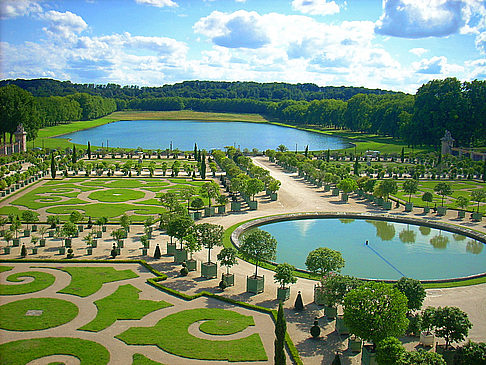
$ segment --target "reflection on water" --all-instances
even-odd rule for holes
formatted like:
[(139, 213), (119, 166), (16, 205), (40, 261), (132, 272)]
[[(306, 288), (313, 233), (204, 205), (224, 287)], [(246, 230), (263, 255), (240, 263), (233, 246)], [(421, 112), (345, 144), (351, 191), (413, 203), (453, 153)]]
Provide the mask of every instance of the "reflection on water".
[(434, 237), (429, 240), (430, 244), (435, 248), (440, 249), (444, 249), (446, 248), (449, 241), (449, 238), (445, 236), (443, 236), (439, 234), (439, 235)]
[(482, 252), (484, 244), (475, 240), (469, 240), (466, 245), (466, 251), (473, 254), (479, 254)]
[(396, 233), (394, 224), (383, 221), (379, 221), (367, 220), (366, 222), (370, 223), (375, 226), (376, 230), (376, 236), (380, 238), (384, 241), (392, 241)]
[(463, 235), (459, 234), (453, 234), (453, 238), (457, 241), (462, 241), (466, 239), (467, 237)]
[(355, 220), (356, 219), (352, 219), (340, 218), (339, 221), (344, 224), (348, 224), (354, 222)]
[(416, 232), (412, 230), (411, 231), (407, 225), (407, 229), (403, 230), (399, 233), (399, 239), (404, 243), (415, 243), (416, 239)]
[(428, 236), (430, 234), (431, 230), (431, 228), (429, 227), (424, 226), (420, 226), (419, 229), (422, 235), (424, 236)]
[(303, 219), (305, 220), (296, 220), (295, 223), (301, 235), (301, 236), (305, 237), (307, 233), (311, 227), (315, 222), (315, 220)]

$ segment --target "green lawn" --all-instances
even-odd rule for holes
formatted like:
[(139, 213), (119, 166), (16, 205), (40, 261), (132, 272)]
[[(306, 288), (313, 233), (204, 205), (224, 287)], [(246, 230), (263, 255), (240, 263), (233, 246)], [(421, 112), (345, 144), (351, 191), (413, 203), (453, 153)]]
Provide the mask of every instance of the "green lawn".
[(152, 360), (148, 358), (141, 354), (134, 354), (132, 360), (132, 365), (164, 365), (164, 364)]
[(34, 280), (30, 282), (23, 284), (10, 285), (6, 284), (0, 284), (0, 295), (17, 295), (36, 292), (42, 290), (51, 286), (55, 281), (55, 277), (51, 274), (42, 272), (34, 271), (30, 271), (28, 272), (24, 272), (13, 274), (7, 277), (7, 281), (12, 282), (23, 282), (22, 278), (33, 278)]
[(178, 312), (163, 318), (153, 327), (132, 327), (116, 337), (128, 344), (135, 345), (156, 345), (163, 350), (178, 356), (204, 360), (251, 361), (267, 361), (267, 357), (259, 334), (253, 334), (240, 339), (224, 341), (216, 340), (207, 340), (195, 337), (188, 333), (189, 325), (199, 321), (216, 321), (216, 323), (205, 325), (205, 331), (215, 335), (222, 333), (228, 334), (238, 332), (250, 325), (254, 325), (253, 318), (249, 316), (245, 316), (233, 311), (216, 308), (201, 308)]
[(139, 294), (140, 290), (130, 284), (121, 286), (112, 294), (95, 302), (98, 312), (94, 320), (79, 329), (81, 330), (98, 332), (112, 325), (117, 320), (135, 320), (140, 319), (146, 315), (156, 310), (172, 306), (172, 305), (163, 301), (139, 300)]
[(131, 270), (116, 270), (112, 267), (65, 267), (61, 268), (55, 268), (67, 272), (71, 277), (71, 281), (69, 285), (58, 292), (61, 293), (74, 295), (82, 297), (86, 297), (97, 292), (102, 286), (105, 283), (129, 279), (138, 277), (138, 275)]
[(0, 344), (0, 365), (17, 365), (26, 364), (36, 359), (53, 355), (69, 355), (78, 358), (83, 365), (100, 365), (107, 364), (110, 359), (110, 355), (107, 349), (99, 343), (77, 338), (48, 337), (44, 338), (21, 340)]
[[(54, 298), (29, 298), (8, 303), (0, 306), (0, 328), (5, 330), (14, 331), (36, 331), (56, 327), (71, 321), (77, 316), (79, 311), (77, 306), (71, 302)], [(39, 315), (26, 315), (31, 310), (38, 310), (43, 312)]]

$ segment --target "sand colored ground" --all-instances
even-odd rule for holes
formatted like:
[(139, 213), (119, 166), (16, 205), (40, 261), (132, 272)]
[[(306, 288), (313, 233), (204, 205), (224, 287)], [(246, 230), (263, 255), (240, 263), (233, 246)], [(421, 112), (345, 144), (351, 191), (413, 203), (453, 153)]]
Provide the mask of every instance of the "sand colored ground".
[[(292, 286), (290, 299), (285, 303), (288, 330), (305, 364), (330, 364), (336, 351), (342, 352), (342, 363), (347, 364), (359, 364), (360, 356), (347, 351), (347, 339), (336, 334), (334, 330), (334, 321), (328, 322), (324, 316), (322, 309), (313, 303), (313, 293), (314, 281), (300, 279)], [(276, 214), (300, 212), (355, 212), (384, 214), (382, 209), (351, 195), (348, 203), (341, 203), (340, 199), (304, 181), (295, 174), (286, 173), (278, 166), (261, 157), (253, 158), (255, 164), (270, 170), (271, 174), (282, 182), (278, 200), (273, 202), (263, 195), (258, 197), (259, 203), (259, 210), (208, 218), (199, 221), (221, 224), (226, 228), (236, 223), (253, 218)], [(197, 293), (204, 290), (217, 293), (253, 304), (271, 308), (277, 308), (276, 291), (278, 286), (273, 281), (273, 272), (260, 268), (259, 273), (265, 276), (265, 291), (257, 295), (246, 294), (246, 277), (254, 273), (254, 266), (240, 260), (230, 271), (235, 274), (235, 286), (228, 288), (222, 294), (217, 286), (220, 278), (208, 280), (200, 278), (200, 271), (192, 272), (186, 277), (180, 277), (179, 272), (181, 266), (172, 263), (172, 257), (165, 256), (168, 237), (156, 230), (149, 252), (152, 256), (156, 244), (160, 245), (163, 255), (160, 261), (141, 256), (139, 237), (142, 233), (142, 226), (133, 226), (120, 258), (144, 258), (161, 271), (167, 274), (170, 278), (163, 284), (189, 294)], [(468, 314), (473, 326), (469, 334), (470, 339), (476, 341), (486, 341), (486, 284), (467, 287), (428, 290), (424, 306), (458, 306)], [(405, 213), (402, 208), (391, 209), (388, 214), (400, 216), (410, 216), (420, 219), (438, 220), (486, 232), (485, 222), (473, 222), (468, 219), (458, 220), (455, 212), (451, 211), (444, 217), (437, 217), (431, 214), (424, 216), (421, 209), (415, 209), (410, 213)], [(86, 256), (85, 245), (81, 237), (73, 240), (76, 258), (107, 259), (113, 242), (108, 233), (98, 243), (98, 248), (94, 249), (93, 256)], [(60, 258), (56, 247), (60, 246), (60, 241), (52, 240), (35, 258)], [(311, 339), (309, 331), (316, 316), (322, 329), (320, 340)], [(298, 290), (302, 293), (306, 309), (302, 312), (294, 312), (293, 307)], [(268, 352), (273, 345), (273, 329), (267, 331), (268, 337), (265, 344)], [(406, 346), (411, 349), (418, 344), (415, 338), (405, 338)], [(207, 261), (207, 252), (203, 250), (194, 256), (200, 261)], [(219, 248), (211, 251), (211, 259), (215, 261)], [(19, 251), (12, 250), (12, 255), (3, 257), (18, 257)], [(225, 272), (220, 268), (219, 275)], [(112, 226), (110, 230), (118, 227)]]

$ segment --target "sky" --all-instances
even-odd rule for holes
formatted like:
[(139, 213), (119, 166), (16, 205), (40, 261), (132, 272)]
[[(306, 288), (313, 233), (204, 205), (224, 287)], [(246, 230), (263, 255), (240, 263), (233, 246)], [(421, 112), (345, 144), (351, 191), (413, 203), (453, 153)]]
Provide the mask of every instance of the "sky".
[(415, 93), (418, 87), (432, 79), (455, 77), (463, 81), (486, 78), (486, 0), (144, 0), (0, 0), (0, 79), (26, 78), (51, 78), (81, 83), (157, 86), (190, 80), (314, 83), (320, 86), (360, 86)]

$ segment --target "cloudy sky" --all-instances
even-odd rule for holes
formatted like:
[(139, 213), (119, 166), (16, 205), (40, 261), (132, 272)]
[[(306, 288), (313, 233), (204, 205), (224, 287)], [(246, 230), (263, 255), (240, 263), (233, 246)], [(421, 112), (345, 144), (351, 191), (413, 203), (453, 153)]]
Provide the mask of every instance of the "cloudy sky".
[(0, 0), (0, 75), (1, 79), (46, 77), (82, 83), (115, 83), (123, 85), (156, 86), (188, 80), (247, 80), (263, 82), (311, 82), (319, 85), (375, 87), (414, 93), (420, 85), (432, 79), (454, 76), (462, 80), (486, 79), (486, 0), (321, 0), (44, 0)]

